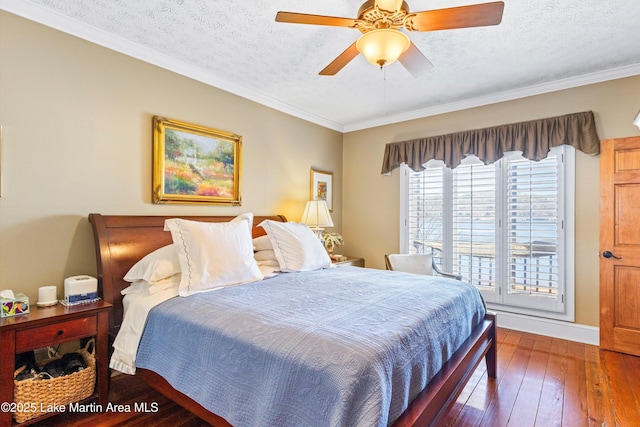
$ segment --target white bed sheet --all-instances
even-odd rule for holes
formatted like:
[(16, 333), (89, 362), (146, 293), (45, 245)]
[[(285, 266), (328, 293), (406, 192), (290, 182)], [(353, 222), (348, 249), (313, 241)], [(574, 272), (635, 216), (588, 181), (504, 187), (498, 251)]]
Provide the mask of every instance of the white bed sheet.
[[(114, 349), (110, 362), (109, 367), (123, 373), (134, 375), (136, 371), (135, 361), (140, 340), (145, 327), (148, 315), (151, 309), (161, 303), (171, 298), (178, 296), (180, 279), (173, 275), (171, 279), (160, 285), (150, 285), (141, 281), (124, 290), (123, 307), (123, 321), (113, 345)], [(259, 267), (265, 279), (277, 276), (279, 273), (276, 268), (268, 265), (261, 265)], [(152, 292), (139, 291), (146, 288)]]
[(139, 344), (147, 319), (150, 310), (157, 305), (165, 301), (178, 295), (178, 286), (176, 285), (152, 294), (147, 292), (133, 293), (125, 295), (123, 302), (124, 315), (122, 324), (113, 345), (114, 351), (110, 360), (110, 368), (124, 373), (134, 375), (136, 370), (135, 362)]

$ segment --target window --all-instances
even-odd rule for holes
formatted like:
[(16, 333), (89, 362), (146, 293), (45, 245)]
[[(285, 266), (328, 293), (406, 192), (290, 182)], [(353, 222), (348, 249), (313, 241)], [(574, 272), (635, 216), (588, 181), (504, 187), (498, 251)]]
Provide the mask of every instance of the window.
[(573, 217), (574, 193), (574, 148), (566, 146), (552, 149), (548, 157), (538, 162), (523, 158), (519, 153), (508, 153), (496, 163), (485, 165), (470, 155), (454, 170), (446, 168), (441, 161), (429, 161), (425, 171), (415, 173), (404, 165), (402, 183), (402, 213), (401, 242), (403, 253), (431, 253), (442, 269), (461, 275), (480, 290), (489, 306), (495, 309), (573, 321), (573, 221), (565, 220)]

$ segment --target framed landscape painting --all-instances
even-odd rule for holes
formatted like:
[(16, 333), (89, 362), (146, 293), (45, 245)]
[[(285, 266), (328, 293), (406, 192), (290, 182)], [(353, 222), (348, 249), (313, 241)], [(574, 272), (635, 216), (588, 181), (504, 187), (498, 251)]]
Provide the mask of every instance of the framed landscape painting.
[(176, 203), (241, 205), (240, 187), (241, 136), (219, 130), (157, 116), (153, 116), (153, 203)]

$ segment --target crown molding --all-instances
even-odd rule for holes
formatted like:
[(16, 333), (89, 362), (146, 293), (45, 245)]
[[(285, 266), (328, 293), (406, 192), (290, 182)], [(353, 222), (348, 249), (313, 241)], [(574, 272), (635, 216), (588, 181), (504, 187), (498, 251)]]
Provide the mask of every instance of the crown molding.
[[(344, 133), (416, 119), (482, 106), (503, 102), (546, 93), (622, 78), (640, 75), (640, 63), (572, 77), (489, 95), (459, 101), (404, 113), (350, 124), (344, 126)], [(636, 120), (640, 122), (640, 113)]]
[[(251, 90), (213, 75), (207, 71), (127, 40), (26, 0), (0, 0), (0, 9), (104, 47), (220, 89), (249, 100), (329, 129), (344, 133), (407, 121), (527, 97), (636, 75), (640, 75), (640, 63), (558, 80), (494, 94), (462, 100), (455, 102), (383, 117), (346, 124), (338, 123), (300, 109), (257, 91)], [(634, 123), (638, 125), (640, 113)]]
[(279, 111), (339, 132), (343, 132), (343, 125), (307, 112), (262, 93), (251, 90), (220, 78), (201, 68), (193, 66), (177, 59), (147, 48), (118, 36), (25, 0), (0, 0), (0, 9), (5, 11), (82, 39), (184, 76), (198, 81)]

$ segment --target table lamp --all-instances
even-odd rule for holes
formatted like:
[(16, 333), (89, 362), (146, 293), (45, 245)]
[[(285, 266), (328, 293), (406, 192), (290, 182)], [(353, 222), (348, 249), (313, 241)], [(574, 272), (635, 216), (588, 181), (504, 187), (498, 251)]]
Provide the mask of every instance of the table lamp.
[(322, 233), (325, 227), (333, 227), (334, 224), (325, 200), (312, 200), (307, 202), (302, 217), (301, 222), (309, 226), (321, 241), (323, 240)]

